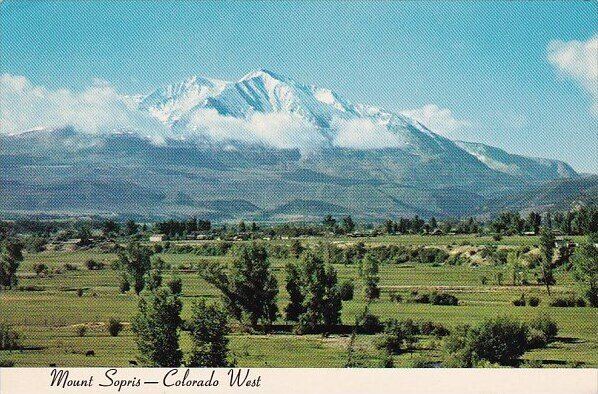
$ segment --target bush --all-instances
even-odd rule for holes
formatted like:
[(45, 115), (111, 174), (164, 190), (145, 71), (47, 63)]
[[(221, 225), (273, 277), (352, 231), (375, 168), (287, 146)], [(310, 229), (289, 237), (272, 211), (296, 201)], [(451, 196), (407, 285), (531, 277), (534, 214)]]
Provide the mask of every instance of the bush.
[(374, 334), (378, 333), (382, 331), (383, 327), (378, 317), (369, 313), (363, 317), (363, 318), (361, 323), (358, 328), (358, 332), (364, 334)]
[(553, 307), (583, 307), (586, 305), (585, 300), (581, 298), (577, 298), (574, 296), (570, 296), (568, 297), (556, 297), (551, 300), (549, 305)]
[(502, 365), (511, 365), (527, 350), (528, 328), (525, 324), (506, 317), (499, 317), (487, 320), (475, 327), (461, 326), (452, 331), (445, 341), (445, 351), (447, 355), (442, 365), (452, 367), (472, 367), (484, 360), (490, 363), (498, 363)]
[(439, 293), (433, 292), (430, 296), (430, 303), (434, 305), (450, 305), (455, 306), (459, 304), (458, 298), (450, 294), (446, 293)]
[(521, 297), (518, 298), (512, 301), (512, 304), (515, 306), (526, 306), (526, 300), (524, 294), (522, 294)]
[(87, 327), (84, 325), (79, 325), (81, 326), (77, 326), (75, 330), (76, 335), (80, 337), (84, 337), (86, 335), (87, 331)]
[(351, 281), (347, 280), (345, 280), (340, 283), (340, 288), (339, 288), (341, 300), (344, 301), (348, 301), (353, 299), (354, 295), (354, 285)]
[(77, 296), (80, 297), (82, 297), (84, 293), (84, 290), (82, 288), (78, 288), (76, 292), (77, 292)]
[(63, 266), (66, 271), (74, 271), (78, 270), (78, 267), (76, 265), (68, 263), (65, 263), (64, 266)]
[(539, 306), (540, 302), (540, 299), (538, 297), (532, 296), (529, 299), (528, 303), (531, 307), (535, 307)]
[(35, 272), (37, 276), (39, 276), (43, 274), (44, 276), (48, 275), (49, 271), (49, 267), (45, 264), (41, 263), (37, 263), (33, 265), (33, 271)]
[(547, 315), (540, 315), (534, 319), (529, 323), (529, 327), (532, 329), (541, 331), (545, 336), (548, 341), (552, 341), (557, 336), (558, 332), (558, 326), (556, 322), (551, 318)]
[(543, 366), (543, 364), (542, 360), (527, 360), (519, 366), (521, 367), (519, 368), (542, 368)]
[(87, 261), (86, 259), (85, 266), (86, 266), (88, 270), (100, 270), (104, 268), (104, 263), (100, 262), (98, 262), (92, 259), (88, 259)]
[(390, 292), (389, 293), (389, 300), (392, 302), (400, 303), (402, 300), (402, 296), (399, 294), (393, 291), (392, 291)]
[(16, 350), (20, 348), (20, 337), (18, 333), (14, 330), (8, 324), (0, 323), (0, 350)]
[(430, 335), (438, 337), (442, 337), (449, 334), (449, 330), (440, 323), (435, 323), (430, 321), (426, 321), (419, 324), (419, 332), (423, 335)]
[(528, 349), (535, 349), (542, 348), (546, 346), (548, 342), (546, 335), (540, 330), (533, 328), (529, 330), (527, 338), (527, 345)]
[(14, 367), (15, 364), (14, 361), (10, 360), (0, 360), (0, 368), (7, 367)]
[(417, 290), (410, 292), (410, 296), (408, 302), (411, 303), (423, 303), (427, 304), (430, 303), (430, 297), (429, 295), (425, 293), (421, 293), (421, 295)]
[(118, 334), (122, 331), (123, 327), (123, 325), (118, 319), (114, 318), (110, 318), (107, 324), (107, 329), (110, 335), (114, 337), (118, 336)]
[(166, 284), (171, 290), (173, 294), (180, 295), (182, 292), (182, 280), (180, 276), (175, 276), (168, 280)]

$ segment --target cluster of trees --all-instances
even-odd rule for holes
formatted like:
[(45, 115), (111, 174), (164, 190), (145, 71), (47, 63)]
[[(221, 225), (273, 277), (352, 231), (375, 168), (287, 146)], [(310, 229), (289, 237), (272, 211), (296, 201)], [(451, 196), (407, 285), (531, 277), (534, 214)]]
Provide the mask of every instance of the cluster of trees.
[(507, 317), (499, 317), (486, 320), (474, 327), (466, 325), (456, 327), (444, 341), (444, 356), (443, 367), (475, 367), (497, 365), (513, 365), (524, 352), (530, 349), (543, 347), (555, 338), (558, 332), (558, 325), (550, 318), (544, 315), (536, 318), (528, 323), (524, 323)]
[(491, 229), (495, 232), (509, 235), (520, 234), (523, 232), (533, 232), (537, 234), (542, 226), (552, 230), (558, 230), (566, 234), (575, 235), (586, 235), (594, 232), (598, 232), (598, 208), (592, 206), (564, 212), (547, 213), (543, 216), (535, 212), (531, 212), (523, 219), (518, 212), (512, 211), (502, 212), (495, 217), (490, 224)]
[(155, 223), (153, 227), (154, 233), (159, 233), (164, 234), (170, 238), (177, 238), (182, 237), (193, 232), (202, 231), (207, 231), (211, 230), (212, 226), (211, 222), (208, 220), (198, 219), (197, 217), (193, 217), (186, 220), (175, 220), (173, 219)]

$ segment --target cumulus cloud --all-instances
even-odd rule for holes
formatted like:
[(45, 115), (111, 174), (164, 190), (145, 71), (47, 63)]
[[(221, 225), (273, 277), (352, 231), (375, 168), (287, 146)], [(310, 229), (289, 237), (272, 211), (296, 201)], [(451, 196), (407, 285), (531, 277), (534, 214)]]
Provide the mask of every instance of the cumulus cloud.
[(403, 147), (407, 144), (399, 135), (388, 130), (386, 126), (382, 124), (376, 123), (368, 119), (360, 119), (346, 120), (336, 119), (331, 126), (337, 131), (333, 139), (333, 145), (343, 148), (358, 149), (372, 149), (395, 148)]
[(274, 113), (266, 114), (257, 112), (243, 119), (220, 115), (215, 109), (204, 109), (195, 112), (187, 126), (186, 134), (206, 137), (217, 142), (223, 142), (232, 140), (255, 144), (262, 144), (281, 149), (299, 149), (304, 152), (316, 149), (326, 142), (325, 138), (315, 126), (296, 116), (285, 113)]
[(135, 111), (132, 104), (123, 96), (118, 94), (108, 82), (96, 78), (91, 86), (80, 92), (75, 92), (68, 89), (51, 90), (41, 86), (35, 86), (26, 77), (8, 74), (2, 74), (0, 78), (0, 133), (16, 133), (38, 127), (60, 127), (70, 125), (83, 132), (92, 133), (108, 132), (117, 129), (126, 128), (148, 134), (154, 134), (161, 131), (163, 127), (159, 122), (145, 114)]
[(434, 132), (445, 135), (450, 134), (460, 129), (467, 127), (471, 125), (469, 121), (456, 119), (453, 115), (451, 109), (441, 108), (434, 104), (428, 104), (421, 108), (402, 111), (402, 114), (418, 121)]
[(585, 41), (579, 41), (575, 40), (569, 41), (554, 40), (549, 43), (547, 49), (547, 59), (562, 75), (571, 78), (579, 83), (592, 97), (594, 102), (593, 107), (594, 114), (598, 117), (598, 34)]

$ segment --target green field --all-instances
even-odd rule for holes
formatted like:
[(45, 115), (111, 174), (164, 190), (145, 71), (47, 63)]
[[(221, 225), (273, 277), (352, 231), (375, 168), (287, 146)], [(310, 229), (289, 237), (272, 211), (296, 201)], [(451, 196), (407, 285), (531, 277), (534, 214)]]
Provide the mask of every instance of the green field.
[[(0, 352), (0, 358), (13, 360), (16, 366), (47, 366), (52, 363), (62, 366), (126, 366), (135, 359), (137, 350), (128, 323), (119, 337), (109, 337), (104, 324), (112, 316), (129, 323), (137, 308), (137, 297), (132, 293), (118, 294), (118, 273), (107, 266), (117, 257), (113, 254), (91, 251), (48, 251), (27, 255), (19, 270), (19, 286), (39, 286), (41, 291), (4, 291), (0, 293), (0, 322), (10, 323), (22, 336), (24, 350)], [(559, 339), (545, 348), (528, 352), (522, 357), (527, 360), (542, 360), (545, 366), (561, 367), (579, 364), (589, 367), (598, 367), (598, 310), (590, 307), (563, 308), (549, 307), (546, 290), (539, 285), (521, 286), (498, 285), (491, 280), (486, 285), (481, 285), (480, 276), (492, 277), (492, 268), (485, 266), (434, 266), (416, 263), (382, 265), (380, 270), (382, 297), (371, 305), (370, 311), (385, 320), (389, 318), (425, 320), (441, 323), (450, 328), (463, 323), (475, 324), (488, 317), (507, 315), (527, 320), (546, 312), (559, 324)], [(348, 336), (335, 335), (325, 338), (319, 335), (263, 334), (255, 335), (234, 332), (230, 337), (232, 354), (240, 367), (342, 367), (347, 359)], [(489, 237), (461, 236), (391, 236), (360, 239), (368, 244), (434, 245), (477, 245), (496, 243)], [(413, 289), (438, 289), (456, 295), (460, 301), (460, 306), (439, 306), (424, 304), (394, 303), (389, 300), (388, 291), (395, 291), (405, 296)], [(218, 291), (202, 280), (196, 272), (183, 272), (183, 318), (189, 318), (191, 302), (200, 297), (219, 299)], [(342, 323), (352, 324), (365, 307), (359, 284), (356, 265), (336, 265), (340, 279), (353, 278), (356, 285), (355, 300), (343, 302)], [(395, 366), (410, 366), (414, 359), (422, 357), (431, 362), (440, 361), (440, 340), (422, 336), (413, 352), (395, 356)], [(354, 346), (363, 366), (379, 366), (382, 355), (373, 346), (374, 335), (359, 335)], [(208, 264), (215, 261), (227, 261), (230, 257), (206, 257), (189, 254), (166, 254), (159, 255), (174, 267), (184, 264)], [(270, 259), (280, 287), (279, 300), (280, 311), (288, 303), (288, 296), (284, 287), (284, 265), (295, 259)], [(77, 265), (80, 269), (38, 278), (31, 269), (35, 263), (44, 263), (53, 268), (61, 268), (66, 263)], [(553, 296), (576, 292), (570, 273), (560, 271), (555, 274), (557, 282)], [(539, 307), (514, 307), (510, 301), (522, 294), (538, 296), (542, 301)], [(499, 242), (506, 247), (537, 244), (537, 237), (506, 237)], [(106, 270), (88, 271), (83, 263), (90, 258), (107, 263)], [(76, 326), (85, 324), (89, 330), (83, 338), (76, 335)], [(186, 333), (181, 333), (181, 343), (184, 350), (191, 346)], [(334, 238), (335, 242), (357, 242), (355, 239)], [(86, 289), (82, 298), (77, 295), (77, 288)], [(85, 357), (87, 350), (94, 350), (95, 357)]]

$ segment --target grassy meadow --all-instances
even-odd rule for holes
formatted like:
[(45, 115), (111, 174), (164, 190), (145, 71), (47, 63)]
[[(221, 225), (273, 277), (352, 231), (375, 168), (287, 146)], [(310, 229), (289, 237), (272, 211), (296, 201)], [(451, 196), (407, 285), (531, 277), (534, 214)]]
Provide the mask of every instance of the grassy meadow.
[[(62, 366), (126, 366), (136, 357), (137, 349), (128, 323), (136, 312), (138, 299), (133, 292), (119, 294), (118, 273), (108, 267), (117, 255), (91, 249), (72, 251), (47, 251), (26, 255), (18, 273), (20, 290), (0, 291), (0, 321), (10, 324), (22, 337), (23, 350), (0, 352), (0, 360), (7, 359), (14, 361), (16, 366), (45, 367), (51, 364)], [(545, 288), (539, 285), (511, 286), (507, 274), (501, 286), (493, 280), (493, 268), (487, 265), (471, 266), (434, 265), (408, 262), (404, 264), (383, 264), (380, 269), (382, 295), (370, 307), (370, 311), (384, 320), (392, 318), (441, 323), (450, 329), (460, 324), (475, 324), (489, 317), (505, 315), (527, 320), (544, 313), (550, 315), (560, 328), (557, 340), (546, 347), (524, 353), (523, 360), (540, 360), (546, 367), (562, 367), (573, 366), (598, 367), (598, 309), (589, 307), (550, 308)], [(349, 337), (345, 335), (334, 335), (252, 334), (235, 331), (230, 337), (231, 352), (239, 367), (342, 367), (346, 362)], [(494, 243), (491, 237), (457, 236), (384, 236), (362, 239), (368, 246), (392, 244), (418, 246), (433, 245), (445, 248), (470, 247)], [(189, 318), (192, 302), (201, 297), (218, 301), (219, 292), (200, 278), (194, 270), (184, 270), (181, 274), (183, 281), (183, 318)], [(352, 324), (365, 307), (356, 265), (335, 265), (340, 279), (354, 280), (356, 288), (354, 300), (343, 302), (342, 323)], [(390, 292), (401, 294), (404, 300), (412, 290), (431, 291), (435, 289), (455, 295), (461, 300), (459, 306), (445, 306), (391, 302)], [(441, 361), (440, 339), (422, 336), (413, 351), (393, 357), (395, 366), (408, 367), (419, 358), (431, 363)], [(374, 335), (357, 335), (354, 353), (364, 367), (379, 367), (383, 356), (373, 345)], [(159, 256), (173, 267), (226, 262), (230, 257), (207, 257), (190, 254), (163, 253)], [(278, 303), (281, 311), (288, 302), (284, 266), (295, 259), (270, 258), (280, 289)], [(555, 273), (557, 284), (552, 288), (553, 296), (573, 294), (576, 289), (570, 273), (560, 270)], [(531, 246), (538, 243), (537, 237), (503, 237), (500, 247)], [(126, 323), (123, 332), (117, 337), (109, 337), (105, 324), (113, 316)], [(540, 297), (539, 307), (514, 307), (511, 301), (522, 295)], [(35, 263), (44, 263), (52, 269), (61, 268), (62, 273), (39, 277), (32, 271)], [(89, 271), (84, 264), (87, 259), (105, 262), (106, 269)], [(185, 350), (190, 348), (188, 333), (181, 332), (181, 346)], [(355, 243), (356, 239), (334, 238), (332, 242)], [(77, 336), (77, 327), (85, 325), (87, 330), (84, 336)], [(66, 263), (78, 266), (77, 270), (68, 271), (63, 269)], [(85, 356), (88, 350), (93, 350), (96, 356)], [(77, 289), (84, 289), (82, 297), (77, 294)], [(289, 239), (271, 242), (290, 243)], [(482, 276), (490, 279), (482, 285)], [(307, 244), (318, 240), (302, 240)]]

